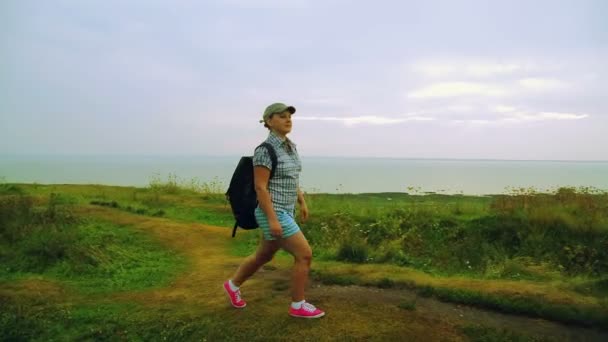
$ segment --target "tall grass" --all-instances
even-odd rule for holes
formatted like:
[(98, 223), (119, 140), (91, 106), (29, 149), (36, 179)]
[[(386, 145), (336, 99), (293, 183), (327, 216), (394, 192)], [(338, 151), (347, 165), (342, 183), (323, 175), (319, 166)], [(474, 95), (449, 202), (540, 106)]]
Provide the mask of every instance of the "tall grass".
[(175, 174), (169, 173), (166, 180), (163, 180), (159, 174), (155, 174), (151, 179), (149, 183), (149, 188), (153, 190), (165, 193), (176, 194), (182, 192), (187, 192), (187, 191), (210, 195), (215, 194), (221, 194), (225, 193), (227, 186), (216, 177), (207, 182), (203, 182), (196, 178), (192, 178), (189, 180), (181, 179)]
[(177, 175), (170, 173), (164, 181), (159, 174), (155, 174), (151, 179), (149, 183), (149, 189), (158, 196), (161, 194), (175, 194), (194, 193), (202, 195), (202, 198), (206, 200), (211, 199), (224, 199), (224, 194), (228, 187), (216, 177), (209, 181), (205, 182), (202, 181), (197, 178), (185, 179), (180, 179)]
[(352, 196), (345, 202), (338, 195), (309, 195), (311, 210), (314, 214), (309, 222), (303, 225), (310, 242), (320, 254), (329, 255), (334, 259), (355, 262), (384, 262), (410, 266), (429, 271), (448, 274), (461, 273), (472, 275), (513, 278), (540, 278), (554, 271), (571, 276), (577, 275), (598, 276), (608, 272), (608, 193), (592, 188), (560, 188), (551, 193), (540, 193), (530, 189), (516, 189), (511, 194), (488, 197), (442, 196), (413, 196), (401, 194), (380, 194)]
[(166, 250), (147, 235), (130, 229), (102, 222), (97, 222), (75, 216), (72, 207), (77, 199), (63, 194), (51, 193), (47, 199), (23, 195), (0, 195), (0, 259), (2, 263), (0, 270), (0, 279), (12, 279), (37, 275), (64, 280), (86, 292), (101, 292), (151, 287), (161, 285), (182, 269), (184, 264), (180, 256)]
[(45, 207), (35, 206), (34, 198), (21, 195), (8, 195), (0, 196), (0, 257), (6, 262), (0, 273), (10, 271), (14, 268), (24, 271), (40, 272), (68, 256), (70, 249), (74, 244), (75, 238), (72, 227), (76, 225), (78, 221), (65, 204), (70, 201), (63, 196), (56, 194), (51, 194)]

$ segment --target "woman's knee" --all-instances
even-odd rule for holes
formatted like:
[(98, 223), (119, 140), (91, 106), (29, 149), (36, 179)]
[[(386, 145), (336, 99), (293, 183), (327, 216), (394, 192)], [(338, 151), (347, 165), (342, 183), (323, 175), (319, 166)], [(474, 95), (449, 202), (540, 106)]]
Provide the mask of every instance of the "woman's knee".
[(295, 254), (295, 261), (301, 263), (305, 263), (309, 265), (311, 263), (312, 259), (312, 250), (308, 249)]

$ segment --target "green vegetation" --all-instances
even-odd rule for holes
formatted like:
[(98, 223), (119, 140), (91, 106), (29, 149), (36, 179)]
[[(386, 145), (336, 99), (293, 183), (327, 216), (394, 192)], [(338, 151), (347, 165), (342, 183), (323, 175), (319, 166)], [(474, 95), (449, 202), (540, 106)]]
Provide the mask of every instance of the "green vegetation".
[(52, 192), (47, 200), (20, 194), (0, 196), (0, 257), (3, 261), (0, 270), (0, 281), (21, 279), (25, 279), (41, 275), (49, 279), (61, 280), (82, 292), (95, 293), (121, 291), (163, 286), (177, 274), (185, 268), (185, 263), (180, 256), (165, 249), (147, 235), (127, 227), (75, 216), (72, 208), (76, 200), (72, 197)]
[(140, 305), (120, 303), (121, 304), (104, 303), (92, 305), (86, 304), (77, 306), (63, 305), (52, 305), (30, 302), (21, 300), (10, 302), (6, 301), (0, 314), (0, 340), (7, 341), (50, 340), (97, 340), (111, 341), (118, 340), (159, 341), (172, 341), (237, 340), (237, 338), (226, 338), (226, 333), (230, 328), (227, 324), (212, 318), (214, 314), (210, 312), (204, 312), (205, 316), (186, 311), (179, 307), (170, 307), (150, 309)]
[[(540, 193), (530, 189), (517, 189), (506, 195), (480, 196), (444, 195), (412, 195), (404, 193), (360, 194), (306, 194), (311, 219), (301, 225), (314, 250), (313, 279), (326, 284), (371, 286), (380, 288), (411, 289), (421, 296), (582, 325), (608, 329), (608, 193), (590, 188), (561, 188), (549, 193)], [(228, 237), (234, 221), (223, 194), (225, 187), (219, 182), (181, 181), (171, 174), (166, 181), (156, 178), (145, 188), (80, 185), (0, 184), (0, 304), (5, 309), (0, 315), (1, 339), (15, 340), (58, 336), (77, 339), (156, 339), (160, 336), (170, 339), (222, 338), (229, 327), (211, 318), (212, 311), (198, 310), (197, 314), (173, 304), (152, 308), (131, 302), (102, 301), (105, 295), (164, 288), (191, 267), (189, 259), (134, 223), (158, 220), (160, 226), (202, 223), (228, 228), (221, 239), (236, 260), (256, 250), (259, 236), (257, 231), (238, 231), (236, 240)], [(79, 297), (78, 304), (61, 304), (61, 300), (5, 294), (24, 284), (49, 291), (71, 289), (79, 296), (92, 296), (101, 302), (94, 305)], [(461, 332), (473, 340), (531, 340), (507, 331), (498, 331), (483, 327), (467, 326)], [(398, 302), (396, 308), (405, 313), (418, 311), (415, 300)], [(281, 265), (290, 265), (292, 260), (284, 253), (279, 253), (275, 261)], [(270, 288), (274, 291), (288, 291), (287, 282), (275, 282)], [(255, 338), (247, 333), (235, 331), (234, 337)], [(173, 241), (173, 246), (180, 246), (188, 236)], [(203, 245), (208, 241), (192, 242)]]
[(494, 342), (499, 341), (522, 342), (536, 342), (551, 341), (550, 339), (530, 337), (526, 336), (504, 329), (499, 329), (483, 327), (476, 325), (467, 325), (460, 328), (473, 342)]
[(426, 297), (433, 296), (447, 302), (453, 302), (476, 305), (482, 305), (487, 308), (509, 313), (527, 315), (546, 318), (567, 323), (577, 323), (583, 325), (592, 325), (608, 326), (608, 314), (605, 309), (582, 309), (566, 304), (554, 304), (530, 297), (504, 297), (481, 293), (475, 291), (445, 288), (440, 288), (426, 287), (419, 290), (419, 294)]
[(415, 300), (413, 301), (403, 301), (398, 304), (398, 307), (402, 309), (412, 311), (416, 310), (416, 302)]
[(608, 193), (588, 189), (560, 188), (553, 195), (521, 190), (509, 195), (486, 197), (445, 196), (438, 195), (412, 196), (405, 194), (335, 195), (308, 195), (312, 214), (310, 222), (303, 225), (309, 240), (323, 258), (361, 263), (389, 263), (412, 267), (436, 274), (448, 275), (465, 274), (469, 276), (506, 279), (547, 280), (561, 275), (593, 277), (608, 273)]

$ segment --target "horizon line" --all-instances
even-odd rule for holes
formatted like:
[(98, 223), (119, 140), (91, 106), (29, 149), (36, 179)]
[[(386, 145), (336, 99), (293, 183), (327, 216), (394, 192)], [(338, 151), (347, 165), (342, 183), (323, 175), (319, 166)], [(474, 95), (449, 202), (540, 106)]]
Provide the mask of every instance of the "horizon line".
[[(340, 159), (380, 159), (403, 160), (449, 161), (501, 161), (524, 162), (608, 162), (608, 159), (526, 159), (504, 158), (489, 158), (485, 157), (469, 158), (437, 157), (409, 157), (387, 156), (333, 156), (309, 155), (302, 158)], [(175, 154), (123, 153), (51, 153), (33, 153), (19, 154), (9, 153), (11, 154), (0, 153), (0, 157), (208, 157), (217, 158), (221, 157), (230, 158), (239, 158), (243, 155), (235, 154), (224, 154), (220, 155), (204, 154)]]

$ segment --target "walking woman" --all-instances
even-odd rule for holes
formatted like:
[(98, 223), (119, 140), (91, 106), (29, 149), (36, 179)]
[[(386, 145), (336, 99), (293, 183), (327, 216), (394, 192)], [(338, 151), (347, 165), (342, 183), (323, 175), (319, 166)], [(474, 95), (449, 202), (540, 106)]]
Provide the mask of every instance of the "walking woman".
[(267, 107), (260, 122), (270, 131), (265, 142), (270, 143), (276, 152), (277, 160), (276, 171), (271, 179), (272, 162), (267, 149), (263, 147), (256, 148), (253, 159), (255, 189), (259, 205), (255, 210), (256, 219), (262, 231), (263, 238), (256, 252), (245, 259), (231, 279), (225, 282), (223, 286), (233, 306), (237, 308), (244, 308), (247, 304), (241, 297), (240, 286), (263, 265), (271, 260), (276, 252), (281, 248), (294, 256), (292, 280), (292, 302), (288, 312), (292, 317), (315, 318), (322, 317), (325, 313), (306, 301), (304, 293), (312, 258), (312, 250), (294, 218), (297, 201), (299, 207), (302, 221), (306, 221), (309, 214), (305, 199), (299, 187), (299, 174), (301, 170), (301, 162), (294, 143), (286, 137), (292, 130), (292, 116), (296, 110), (293, 106), (288, 106), (282, 103), (274, 103)]

